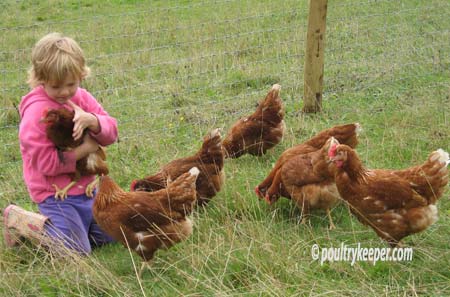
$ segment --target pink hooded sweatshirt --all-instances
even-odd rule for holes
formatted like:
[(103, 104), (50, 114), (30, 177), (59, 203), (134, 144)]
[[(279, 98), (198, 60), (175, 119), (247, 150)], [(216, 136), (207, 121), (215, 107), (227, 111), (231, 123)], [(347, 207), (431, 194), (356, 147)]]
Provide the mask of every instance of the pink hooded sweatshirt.
[[(68, 174), (75, 172), (76, 166), (76, 161), (74, 152), (68, 151), (63, 153), (63, 162), (59, 160), (56, 146), (46, 137), (46, 125), (40, 121), (46, 109), (55, 109), (63, 107), (72, 110), (70, 106), (66, 104), (61, 104), (48, 97), (43, 87), (39, 86), (23, 97), (19, 107), (21, 120), (19, 128), (19, 136), (20, 146), (23, 162), (23, 176), (30, 195), (33, 201), (37, 203), (43, 202), (46, 198), (55, 194), (55, 188), (51, 185), (56, 184), (61, 190), (72, 181)], [(109, 115), (89, 92), (79, 87), (71, 101), (82, 108), (84, 111), (89, 112), (96, 116), (98, 120), (100, 128), (100, 132), (96, 134), (89, 133), (100, 145), (105, 146), (109, 145), (115, 142), (118, 136), (117, 121)], [(88, 184), (94, 180), (95, 176), (84, 176), (68, 191), (68, 195), (77, 195), (85, 193), (85, 189)]]

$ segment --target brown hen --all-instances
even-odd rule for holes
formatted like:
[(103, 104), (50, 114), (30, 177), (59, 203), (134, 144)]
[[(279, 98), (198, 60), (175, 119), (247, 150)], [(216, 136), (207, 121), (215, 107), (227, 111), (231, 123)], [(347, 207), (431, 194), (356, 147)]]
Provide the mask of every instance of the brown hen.
[(223, 170), (224, 160), (224, 155), (221, 146), (221, 137), (219, 129), (215, 129), (205, 136), (203, 144), (199, 151), (192, 156), (176, 159), (163, 166), (156, 174), (137, 180), (132, 181), (130, 188), (131, 191), (153, 191), (165, 188), (167, 184), (167, 180), (173, 180), (188, 170), (193, 167), (197, 167), (200, 172), (196, 182), (197, 192), (197, 205), (205, 205), (219, 192), (224, 182), (224, 174)]
[[(346, 144), (352, 147), (356, 146), (358, 142), (357, 137), (362, 128), (358, 122), (353, 124), (347, 124), (333, 127), (322, 131), (302, 144), (299, 144), (284, 151), (276, 162), (273, 168), (269, 174), (255, 189), (256, 194), (261, 198), (265, 198), (269, 203), (273, 203), (281, 196), (287, 197), (291, 196), (287, 192), (281, 180), (282, 178), (282, 168), (285, 163), (298, 156), (316, 151), (323, 147), (324, 145), (330, 137), (334, 137), (339, 143)], [(295, 179), (295, 173), (291, 178)]]
[(234, 123), (232, 127), (228, 132), (223, 142), (223, 146), (226, 158), (237, 158), (244, 154), (248, 154), (260, 156), (266, 153), (266, 151), (272, 148), (282, 140), (285, 130), (284, 113), (284, 109), (282, 101), (279, 95), (281, 85), (275, 84), (264, 99), (258, 105), (255, 112), (249, 116), (241, 119)]
[(93, 207), (93, 214), (96, 221), (103, 230), (117, 241), (121, 242), (125, 247), (136, 252), (144, 261), (139, 273), (140, 276), (144, 268), (153, 258), (155, 252), (159, 249), (168, 248), (185, 239), (192, 233), (193, 222), (187, 217), (191, 212), (197, 196), (195, 183), (199, 173), (199, 169), (195, 167), (177, 177), (173, 182), (169, 181), (164, 189), (151, 192), (140, 191), (132, 192), (125, 192), (108, 176), (100, 177), (98, 192)]
[[(71, 150), (80, 145), (83, 141), (83, 137), (76, 141), (72, 136), (74, 125), (73, 119), (74, 117), (74, 112), (64, 108), (55, 109), (45, 110), (41, 122), (46, 123), (46, 135), (55, 145), (58, 151), (58, 156), (61, 162), (64, 162), (64, 157), (62, 152)], [(99, 146), (98, 150), (77, 161), (76, 164), (76, 171), (71, 176), (72, 182), (62, 189), (60, 189), (55, 185), (53, 185), (56, 191), (55, 198), (58, 198), (62, 200), (66, 198), (68, 190), (77, 183), (81, 176), (94, 175), (105, 175), (109, 172), (106, 160), (106, 153), (104, 147)], [(89, 197), (93, 197), (93, 192), (98, 181), (97, 179), (86, 187), (86, 195)], [(87, 133), (86, 129), (83, 134)]]
[[(326, 211), (330, 224), (330, 229), (335, 229), (330, 213), (330, 209), (337, 204), (340, 198), (334, 180), (334, 168), (329, 161), (328, 152), (330, 147), (340, 144), (335, 138), (331, 137), (320, 149), (312, 152), (294, 156), (283, 164), (280, 170), (280, 183), (283, 190), (282, 195), (293, 200), (296, 204), (298, 208), (302, 210), (302, 222), (304, 223), (308, 218), (311, 209), (322, 209)], [(265, 196), (269, 203), (272, 203), (271, 197)]]
[(357, 154), (353, 149), (345, 145), (339, 145), (330, 150), (330, 157), (337, 169), (335, 179), (338, 190), (342, 198), (348, 202), (353, 213), (362, 223), (370, 226), (378, 235), (392, 246), (396, 246), (404, 237), (424, 230), (438, 220), (438, 212), (435, 203), (441, 197), (448, 182), (448, 169), (449, 155), (441, 149), (432, 152), (423, 164), (403, 170), (371, 170), (364, 167)]

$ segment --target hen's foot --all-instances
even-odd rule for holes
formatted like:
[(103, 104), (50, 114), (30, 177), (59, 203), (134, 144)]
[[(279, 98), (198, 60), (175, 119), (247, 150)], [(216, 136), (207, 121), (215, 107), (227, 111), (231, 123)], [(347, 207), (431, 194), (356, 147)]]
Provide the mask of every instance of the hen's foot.
[(145, 268), (150, 269), (151, 267), (152, 260), (148, 260), (150, 261), (142, 262), (142, 264), (140, 270), (139, 269), (138, 276), (140, 280), (142, 278), (142, 274)]
[(329, 226), (329, 230), (333, 230), (336, 229), (336, 226), (331, 222)]
[(311, 223), (309, 217), (310, 216), (307, 216), (303, 215), (301, 220), (300, 224), (303, 225), (311, 227)]
[(264, 197), (264, 200), (270, 205), (272, 205), (277, 199), (275, 195), (270, 196), (270, 195), (266, 193)]
[(85, 192), (88, 197), (92, 198), (93, 196), (94, 191), (97, 186), (99, 182), (99, 177), (97, 176), (93, 181), (86, 186), (86, 188)]
[(330, 209), (328, 209), (326, 210), (329, 221), (329, 230), (333, 230), (337, 228), (336, 227), (333, 222), (331, 215), (331, 213)]
[(268, 192), (267, 192), (264, 197), (264, 200), (270, 205), (271, 205), (276, 202), (279, 198), (280, 197), (278, 193), (271, 194)]
[(62, 189), (59, 188), (56, 184), (52, 184), (56, 192), (55, 193), (55, 199), (58, 199), (62, 201), (66, 199), (67, 197), (67, 193), (71, 187), (72, 187), (77, 183), (73, 181), (67, 185), (67, 186)]

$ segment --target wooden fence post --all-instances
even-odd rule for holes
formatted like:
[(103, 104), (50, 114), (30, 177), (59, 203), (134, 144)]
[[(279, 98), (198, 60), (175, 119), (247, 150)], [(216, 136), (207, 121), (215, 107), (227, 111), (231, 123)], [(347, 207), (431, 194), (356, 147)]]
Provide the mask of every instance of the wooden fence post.
[(322, 107), (323, 78), (324, 66), (324, 56), (325, 34), (326, 26), (327, 0), (310, 0), (309, 3), (308, 29), (307, 34), (304, 73), (304, 101), (303, 112), (316, 112), (321, 111)]

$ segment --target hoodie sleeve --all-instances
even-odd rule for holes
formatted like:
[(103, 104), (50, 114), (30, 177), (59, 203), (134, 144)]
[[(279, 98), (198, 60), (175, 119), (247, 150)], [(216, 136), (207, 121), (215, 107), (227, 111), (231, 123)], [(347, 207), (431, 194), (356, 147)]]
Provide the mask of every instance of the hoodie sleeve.
[(97, 133), (90, 132), (90, 134), (100, 145), (105, 146), (109, 145), (113, 143), (117, 140), (118, 134), (117, 122), (115, 118), (111, 117), (90, 93), (83, 89), (80, 89), (81, 94), (80, 101), (75, 103), (79, 105), (84, 111), (92, 113), (93, 115), (97, 117), (99, 123), (100, 131)]
[(45, 107), (39, 104), (33, 104), (27, 108), (22, 115), (22, 118), (19, 129), (19, 139), (23, 157), (23, 162), (30, 162), (30, 165), (38, 171), (47, 176), (56, 176), (62, 174), (74, 173), (76, 169), (76, 163), (75, 154), (72, 152), (58, 152), (54, 144), (46, 137), (45, 124), (40, 123), (42, 113)]

